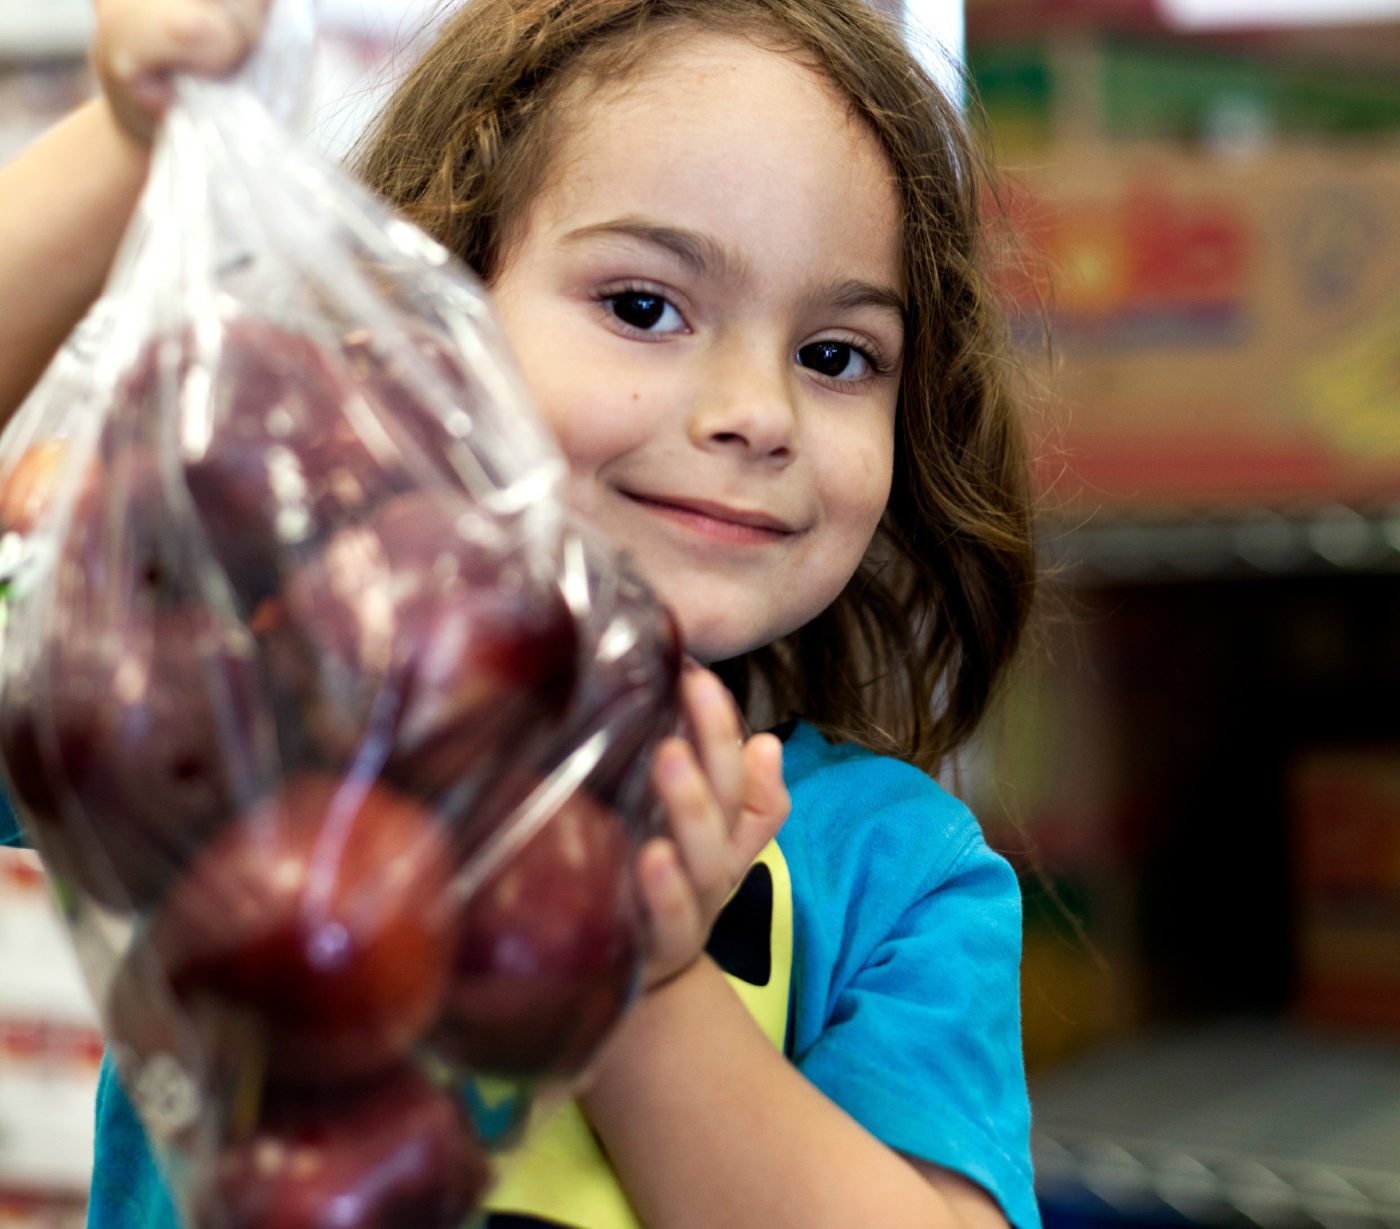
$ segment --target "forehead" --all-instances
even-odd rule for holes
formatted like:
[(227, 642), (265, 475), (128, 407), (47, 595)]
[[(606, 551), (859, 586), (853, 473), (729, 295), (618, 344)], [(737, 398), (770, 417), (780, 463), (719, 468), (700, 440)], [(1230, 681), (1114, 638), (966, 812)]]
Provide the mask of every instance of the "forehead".
[(560, 99), (554, 153), (532, 216), (532, 225), (599, 222), (607, 211), (662, 213), (665, 221), (709, 233), (717, 227), (762, 244), (765, 235), (786, 232), (841, 245), (902, 281), (900, 214), (893, 168), (877, 140), (835, 85), (801, 58), (738, 35), (678, 32), (659, 38), (621, 79), (575, 81)]

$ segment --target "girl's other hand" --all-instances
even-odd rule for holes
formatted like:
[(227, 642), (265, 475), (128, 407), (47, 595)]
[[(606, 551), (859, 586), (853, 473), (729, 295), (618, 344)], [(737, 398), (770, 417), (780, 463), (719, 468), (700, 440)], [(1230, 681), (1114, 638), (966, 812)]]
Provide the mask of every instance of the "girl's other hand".
[(712, 672), (694, 667), (682, 679), (682, 700), (693, 739), (667, 738), (657, 750), (653, 778), (669, 820), (670, 837), (650, 840), (640, 852), (640, 878), (652, 921), (651, 950), (643, 976), (643, 989), (651, 989), (688, 968), (703, 951), (714, 922), (731, 892), (787, 818), (790, 800), (782, 775), (782, 743), (768, 732), (744, 738), (738, 710), (726, 688)]
[(141, 145), (149, 145), (158, 122), (171, 98), (171, 73), (183, 71), (215, 76), (234, 70), (259, 38), (268, 0), (95, 0), (96, 32), (93, 48), (93, 67), (120, 127)]

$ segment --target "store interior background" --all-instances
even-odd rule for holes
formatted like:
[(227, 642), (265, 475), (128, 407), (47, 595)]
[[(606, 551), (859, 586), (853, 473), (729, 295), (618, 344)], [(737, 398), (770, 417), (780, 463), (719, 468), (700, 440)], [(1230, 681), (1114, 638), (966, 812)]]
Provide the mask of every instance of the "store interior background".
[[(1022, 874), (1027, 896), (1023, 1008), (1042, 1206), (1049, 1226), (1382, 1229), (1400, 1227), (1400, 6), (1347, 17), (1342, 0), (1293, 1), (1287, 22), (1191, 25), (1203, 12), (1220, 20), (1239, 0), (966, 0), (966, 52), (1004, 182), (999, 211), (1009, 255), (1001, 288), (1014, 309), (1041, 483), (1045, 600), (1025, 660), (955, 782)], [(99, 1038), (37, 870), (20, 855), (0, 860), (0, 1229), (81, 1225)], [(413, 47), (431, 0), (325, 0), (311, 132), (332, 153), (342, 150)], [(92, 88), (83, 56), (88, 0), (0, 0), (0, 160)]]

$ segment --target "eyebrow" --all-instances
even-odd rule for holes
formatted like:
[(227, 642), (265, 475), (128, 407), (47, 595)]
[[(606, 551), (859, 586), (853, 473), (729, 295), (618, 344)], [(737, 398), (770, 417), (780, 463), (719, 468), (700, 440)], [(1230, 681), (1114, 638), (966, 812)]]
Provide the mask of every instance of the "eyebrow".
[[(641, 218), (625, 217), (579, 228), (566, 233), (564, 240), (571, 243), (601, 237), (629, 238), (663, 249), (676, 257), (692, 272), (701, 276), (744, 278), (751, 273), (747, 262), (737, 258), (711, 237), (691, 230), (654, 223)], [(824, 288), (812, 295), (812, 301), (828, 303), (840, 308), (876, 307), (887, 310), (897, 316), (902, 327), (908, 322), (905, 297), (891, 287), (858, 279), (849, 279)]]
[(663, 225), (631, 216), (579, 228), (569, 232), (563, 237), (567, 243), (599, 237), (621, 237), (634, 239), (663, 249), (675, 256), (690, 270), (698, 275), (743, 277), (749, 274), (747, 263), (734, 257), (720, 244), (710, 237), (691, 230)]
[(813, 296), (819, 301), (827, 302), (839, 308), (874, 307), (884, 309), (897, 316), (902, 326), (907, 325), (907, 309), (905, 297), (890, 287), (857, 279), (852, 279), (840, 283)]

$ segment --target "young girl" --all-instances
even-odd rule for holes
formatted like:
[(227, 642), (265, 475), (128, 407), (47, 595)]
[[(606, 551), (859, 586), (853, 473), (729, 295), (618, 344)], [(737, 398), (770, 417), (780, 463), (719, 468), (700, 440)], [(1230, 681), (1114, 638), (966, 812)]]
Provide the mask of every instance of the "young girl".
[[(974, 819), (925, 776), (969, 735), (1016, 645), (1034, 585), (1026, 466), (1001, 365), (1002, 331), (982, 272), (978, 162), (960, 121), (886, 23), (859, 0), (471, 0), (405, 82), (357, 160), (365, 180), (474, 266), (490, 287), (521, 372), (570, 461), (573, 497), (630, 555), (679, 617), (689, 654), (708, 666), (685, 683), (696, 746), (669, 740), (654, 764), (672, 835), (645, 848), (641, 867), (657, 938), (642, 997), (599, 1056), (584, 1091), (507, 1171), (492, 1198), (498, 1226), (913, 1226), (1036, 1229), (1018, 1018), (1019, 897), (1010, 867), (986, 847)], [(99, 0), (95, 62), (105, 92), (0, 172), (0, 315), (6, 322), (0, 405), (14, 405), (98, 290), (140, 185), (171, 69), (219, 73), (239, 61), (262, 21), (258, 0)], [(101, 1092), (90, 1224), (166, 1226), (173, 1214), (129, 1104), (109, 1075)], [(722, 678), (751, 722), (774, 731), (743, 738)]]

